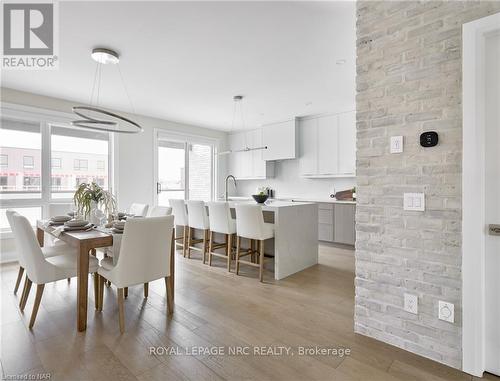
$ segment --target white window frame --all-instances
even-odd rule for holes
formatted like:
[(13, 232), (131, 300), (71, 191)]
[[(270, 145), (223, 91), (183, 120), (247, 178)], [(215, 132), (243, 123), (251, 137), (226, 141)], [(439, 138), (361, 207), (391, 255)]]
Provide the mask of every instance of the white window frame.
[[(42, 218), (49, 218), (49, 204), (65, 203), (72, 202), (71, 198), (53, 199), (51, 195), (51, 176), (52, 172), (51, 153), (51, 125), (58, 126), (68, 126), (73, 119), (74, 121), (74, 115), (62, 112), (4, 102), (0, 102), (0, 110), (3, 118), (12, 119), (29, 122), (39, 123), (40, 127), (41, 143), (41, 198), (25, 199), (13, 199), (1, 200), (1, 204), (2, 208), (41, 207), (41, 212)], [(114, 185), (113, 154), (113, 136), (109, 133), (108, 146), (108, 177), (109, 191), (113, 193)], [(7, 238), (11, 236), (11, 232), (0, 231), (0, 238)]]
[(154, 181), (153, 198), (155, 205), (158, 205), (158, 195), (157, 191), (158, 177), (158, 146), (160, 140), (166, 140), (174, 142), (183, 143), (185, 152), (185, 173), (184, 196), (185, 201), (189, 199), (189, 144), (198, 144), (209, 145), (212, 147), (211, 168), (211, 201), (217, 198), (217, 169), (218, 165), (217, 158), (217, 152), (220, 141), (219, 139), (196, 135), (188, 134), (184, 134), (179, 132), (161, 129), (154, 129), (154, 154), (153, 177)]

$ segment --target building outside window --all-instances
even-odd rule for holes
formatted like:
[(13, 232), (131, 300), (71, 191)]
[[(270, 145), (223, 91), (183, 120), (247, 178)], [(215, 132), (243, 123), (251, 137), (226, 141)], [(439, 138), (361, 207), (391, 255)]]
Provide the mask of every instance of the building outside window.
[(88, 160), (82, 159), (75, 159), (74, 162), (74, 169), (77, 170), (87, 170), (88, 168)]
[(4, 154), (1, 154), (0, 157), (0, 167), (8, 167), (8, 155)]
[(60, 188), (62, 183), (60, 177), (52, 177), (51, 180), (51, 186), (54, 188)]
[(34, 167), (34, 157), (32, 156), (24, 156), (23, 159), (23, 166), (24, 168), (33, 169)]
[(7, 188), (8, 182), (8, 176), (0, 176), (0, 186), (3, 190), (6, 186)]
[(85, 177), (77, 177), (76, 180), (76, 186), (74, 187), (78, 187), (80, 185), (84, 183), (88, 183), (88, 179)]
[(30, 176), (24, 176), (23, 179), (23, 185), (26, 190), (28, 190), (35, 189), (35, 190), (39, 189), (40, 185), (40, 177)]
[(61, 158), (52, 158), (51, 160), (51, 164), (52, 168), (61, 168), (62, 160)]
[(100, 170), (104, 170), (105, 168), (105, 162), (102, 160), (98, 160), (97, 163), (97, 169)]

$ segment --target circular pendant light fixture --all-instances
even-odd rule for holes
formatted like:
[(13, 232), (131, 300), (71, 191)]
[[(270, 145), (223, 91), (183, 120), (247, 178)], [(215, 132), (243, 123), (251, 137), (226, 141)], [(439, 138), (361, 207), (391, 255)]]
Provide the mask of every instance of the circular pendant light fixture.
[[(123, 78), (119, 65), (119, 56), (117, 52), (113, 50), (105, 48), (96, 48), (92, 50), (91, 56), (97, 63), (89, 105), (81, 105), (73, 106), (73, 112), (82, 119), (77, 120), (70, 122), (74, 126), (99, 131), (123, 133), (134, 133), (143, 132), (143, 128), (137, 123), (126, 117), (99, 107), (100, 90), (102, 69), (102, 65), (110, 64), (117, 65), (118, 70), (123, 87), (133, 112), (135, 111), (126, 87)], [(94, 94), (96, 90), (96, 104), (93, 106)]]

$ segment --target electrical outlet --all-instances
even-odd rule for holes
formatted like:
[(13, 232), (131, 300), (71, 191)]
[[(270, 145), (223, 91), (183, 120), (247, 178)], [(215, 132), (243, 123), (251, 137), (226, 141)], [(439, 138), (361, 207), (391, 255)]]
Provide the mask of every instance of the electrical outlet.
[(392, 136), (390, 139), (390, 153), (402, 153), (403, 151), (403, 136)]
[(438, 318), (441, 320), (446, 321), (452, 323), (454, 323), (454, 304), (448, 302), (440, 301), (439, 300), (439, 305)]
[(404, 310), (411, 313), (416, 314), (418, 314), (418, 296), (416, 295), (404, 293)]
[(425, 197), (424, 193), (404, 193), (404, 210), (413, 211), (424, 211), (425, 209)]

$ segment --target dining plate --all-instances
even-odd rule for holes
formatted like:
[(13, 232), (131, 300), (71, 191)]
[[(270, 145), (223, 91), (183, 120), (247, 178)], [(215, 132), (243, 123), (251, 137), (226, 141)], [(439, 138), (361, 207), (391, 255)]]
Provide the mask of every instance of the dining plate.
[(65, 222), (65, 226), (70, 227), (81, 227), (87, 225), (89, 222), (85, 220), (72, 220)]
[(66, 215), (57, 215), (59, 216), (54, 216), (49, 220), (56, 222), (65, 222), (71, 220), (71, 217)]

